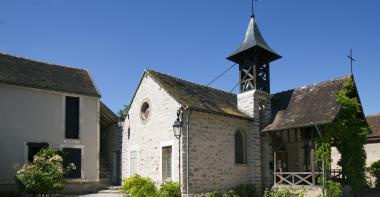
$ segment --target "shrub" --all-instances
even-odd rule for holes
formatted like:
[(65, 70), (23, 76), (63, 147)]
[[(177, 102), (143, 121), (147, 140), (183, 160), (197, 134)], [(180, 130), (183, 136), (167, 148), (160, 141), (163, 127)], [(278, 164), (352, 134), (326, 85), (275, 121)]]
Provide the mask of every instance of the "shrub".
[(34, 157), (32, 163), (26, 163), (21, 169), (17, 171), (16, 176), (17, 181), (22, 189), (29, 193), (36, 195), (49, 194), (55, 193), (63, 189), (64, 178), (64, 174), (71, 170), (75, 168), (75, 167), (72, 163), (66, 170), (63, 166), (62, 161), (62, 153), (63, 152), (47, 148), (39, 151)]
[(153, 181), (149, 178), (144, 178), (138, 175), (136, 175), (136, 176), (125, 179), (122, 186), (120, 190), (125, 193), (128, 193), (130, 197), (153, 197), (157, 196), (157, 190), (155, 186)]
[(181, 196), (179, 187), (179, 183), (171, 181), (167, 181), (169, 182), (163, 182), (165, 183), (161, 184), (159, 191), (159, 197), (179, 197)]
[(205, 193), (201, 194), (195, 196), (197, 197), (255, 197), (257, 196), (256, 191), (253, 185), (240, 185), (231, 189), (226, 192), (222, 192), (216, 191), (208, 193)]
[(340, 183), (332, 181), (333, 180), (327, 180), (326, 183), (326, 188), (327, 196), (330, 197), (341, 197), (342, 195), (342, 191)]
[(375, 162), (370, 166), (370, 167), (369, 171), (372, 176), (376, 178), (375, 183), (376, 188), (380, 188), (380, 160), (379, 160)]
[(232, 189), (234, 192), (235, 193), (240, 197), (256, 197), (257, 195), (255, 188), (253, 185), (240, 185)]
[(283, 188), (277, 188), (279, 189), (272, 190), (266, 189), (264, 193), (263, 197), (302, 197), (306, 194), (303, 193), (306, 192), (302, 189)]
[(208, 193), (204, 193), (197, 195), (194, 196), (196, 197), (229, 197), (231, 196), (227, 196), (227, 193), (217, 192), (219, 191), (216, 191)]

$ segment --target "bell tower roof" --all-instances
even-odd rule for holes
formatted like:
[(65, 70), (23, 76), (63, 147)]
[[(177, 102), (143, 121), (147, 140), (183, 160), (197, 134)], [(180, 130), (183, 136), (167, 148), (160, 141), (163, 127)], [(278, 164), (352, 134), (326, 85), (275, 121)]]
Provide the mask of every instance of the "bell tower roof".
[(267, 63), (281, 58), (281, 56), (279, 55), (272, 49), (269, 46), (265, 41), (256, 23), (254, 15), (250, 16), (250, 20), (246, 31), (245, 36), (241, 44), (227, 59), (236, 63), (241, 63), (248, 57), (252, 56), (252, 54), (257, 54), (260, 59), (264, 62)]

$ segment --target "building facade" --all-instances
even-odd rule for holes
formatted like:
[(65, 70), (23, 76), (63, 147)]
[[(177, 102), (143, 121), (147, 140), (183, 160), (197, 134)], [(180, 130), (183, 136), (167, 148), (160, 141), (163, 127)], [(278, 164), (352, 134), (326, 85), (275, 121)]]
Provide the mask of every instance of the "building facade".
[[(270, 63), (281, 58), (264, 40), (255, 21), (255, 17), (251, 16), (243, 42), (227, 59), (239, 66), (239, 94), (234, 94), (197, 84), (151, 70), (145, 70), (130, 104), (130, 109), (124, 125), (122, 144), (122, 179), (137, 175), (151, 178), (158, 185), (168, 180), (180, 181), (182, 194), (186, 196), (194, 194), (219, 190), (226, 190), (242, 184), (254, 186), (259, 194), (266, 188), (279, 185), (300, 185), (309, 187), (313, 190), (318, 189), (317, 175), (322, 173), (314, 152), (316, 139), (326, 126), (334, 122), (338, 116), (341, 107), (336, 98), (339, 91), (343, 89), (348, 81), (355, 80), (350, 75), (319, 83), (274, 94), (270, 93)], [(180, 125), (182, 132), (178, 142), (173, 132), (175, 126)]]
[(100, 113), (100, 94), (91, 78), (89, 73), (85, 70), (44, 63), (0, 53), (0, 156), (0, 190), (12, 190), (16, 188), (15, 179), (16, 171), (22, 167), (26, 162), (31, 162), (34, 156), (41, 148), (48, 147), (61, 150), (65, 153), (64, 164), (75, 163), (76, 169), (67, 175), (67, 190), (92, 188), (99, 183)]

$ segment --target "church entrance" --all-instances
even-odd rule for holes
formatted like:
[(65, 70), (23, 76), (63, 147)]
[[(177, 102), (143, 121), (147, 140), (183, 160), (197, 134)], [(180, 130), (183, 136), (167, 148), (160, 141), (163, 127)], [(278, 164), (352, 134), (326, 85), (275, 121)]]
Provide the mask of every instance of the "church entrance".
[(301, 129), (296, 129), (277, 131), (270, 134), (272, 136), (273, 170), (274, 185), (291, 185), (289, 186), (302, 185), (315, 186), (317, 177), (320, 173), (316, 172), (317, 167), (314, 155), (314, 145), (315, 131), (311, 128), (303, 128)]

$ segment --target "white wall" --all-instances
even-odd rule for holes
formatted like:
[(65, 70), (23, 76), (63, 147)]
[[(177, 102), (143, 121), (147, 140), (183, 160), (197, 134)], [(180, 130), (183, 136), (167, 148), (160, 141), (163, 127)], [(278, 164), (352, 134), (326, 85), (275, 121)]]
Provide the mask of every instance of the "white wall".
[[(163, 146), (172, 146), (172, 176), (174, 181), (178, 181), (178, 142), (174, 136), (172, 128), (173, 123), (176, 119), (176, 112), (180, 106), (172, 97), (167, 94), (165, 90), (161, 88), (153, 79), (148, 76), (144, 76), (134, 98), (133, 102), (130, 107), (129, 114), (129, 118), (126, 119), (123, 131), (122, 154), (122, 180), (130, 176), (129, 153), (134, 150), (137, 150), (137, 174), (146, 177), (151, 177), (158, 185), (162, 180), (162, 160), (161, 156)], [(143, 121), (140, 114), (142, 105), (145, 101), (149, 101), (151, 110), (150, 115), (147, 121)], [(128, 139), (127, 131), (130, 126), (130, 138)]]
[[(98, 172), (99, 166), (98, 162), (99, 144), (99, 98), (93, 97), (74, 95), (17, 86), (0, 84), (0, 184), (13, 184), (16, 170), (22, 166), (27, 160), (27, 142), (47, 142), (51, 148), (60, 149), (63, 147), (69, 147), (82, 148), (82, 179), (73, 181), (97, 182), (99, 178)], [(64, 134), (65, 100), (65, 96), (75, 96), (80, 97), (80, 139), (76, 140), (65, 139)]]

